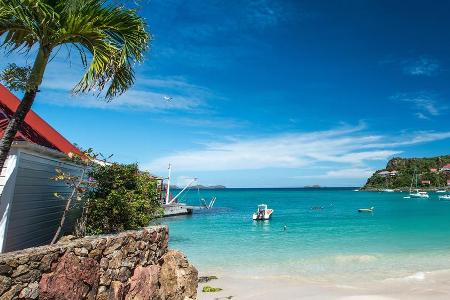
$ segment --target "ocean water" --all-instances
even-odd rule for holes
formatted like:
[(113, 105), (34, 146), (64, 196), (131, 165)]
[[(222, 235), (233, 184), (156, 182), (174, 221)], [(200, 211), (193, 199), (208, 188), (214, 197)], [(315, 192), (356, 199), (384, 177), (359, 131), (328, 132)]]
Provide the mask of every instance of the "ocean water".
[[(430, 199), (404, 199), (407, 193), (356, 192), (350, 189), (225, 189), (227, 190), (200, 190), (200, 197), (209, 198), (216, 195), (217, 199), (214, 209), (197, 211), (192, 216), (181, 216), (162, 219), (160, 223), (170, 225), (170, 248), (182, 250), (202, 274), (231, 274), (237, 276), (258, 276), (298, 278), (316, 281), (344, 282), (358, 280), (368, 281), (411, 276), (420, 272), (450, 269), (450, 201), (439, 200), (437, 194), (430, 194)], [(270, 221), (252, 221), (252, 214), (259, 203), (265, 203), (275, 210)], [(199, 205), (198, 191), (190, 191), (183, 200), (192, 205)], [(374, 213), (358, 213), (357, 208), (375, 207)], [(323, 209), (313, 210), (317, 205)]]

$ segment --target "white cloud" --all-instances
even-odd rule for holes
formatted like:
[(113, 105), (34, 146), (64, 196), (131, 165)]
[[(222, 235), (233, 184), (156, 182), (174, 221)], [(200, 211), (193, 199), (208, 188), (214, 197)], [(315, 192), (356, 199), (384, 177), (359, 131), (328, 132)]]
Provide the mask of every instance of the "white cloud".
[[(66, 92), (65, 93), (59, 90), (45, 90), (39, 100), (48, 103), (61, 106), (72, 106), (92, 108), (111, 109), (144, 110), (145, 111), (159, 111), (171, 109), (186, 110), (193, 110), (204, 106), (205, 104), (202, 98), (194, 93), (176, 94), (175, 92), (169, 93), (154, 92), (145, 90), (135, 89), (131, 89), (124, 94), (108, 102), (101, 98), (98, 98), (94, 95), (81, 95), (73, 96)], [(174, 98), (169, 101), (165, 100), (166, 95)]]
[(244, 170), (272, 168), (298, 168), (320, 164), (329, 164), (329, 167), (338, 165), (348, 169), (357, 168), (366, 168), (366, 164), (371, 161), (382, 161), (401, 153), (402, 149), (396, 149), (397, 147), (450, 138), (450, 132), (419, 132), (411, 135), (395, 136), (380, 136), (363, 133), (364, 126), (360, 125), (356, 127), (340, 128), (325, 131), (291, 134), (284, 134), (261, 138), (238, 138), (223, 142), (213, 142), (204, 144), (202, 149), (177, 152), (154, 160), (144, 165), (144, 167), (154, 171), (163, 170), (170, 161), (179, 171), (211, 171)]
[[(126, 93), (114, 99), (110, 102), (106, 102), (102, 97), (98, 97), (94, 94), (82, 94), (74, 96), (71, 92), (73, 88), (83, 76), (84, 70), (78, 56), (72, 54), (69, 58), (67, 50), (62, 50), (58, 55), (51, 60), (46, 70), (43, 82), (40, 88), (41, 92), (38, 99), (43, 102), (61, 106), (72, 106), (107, 109), (120, 109), (153, 111), (174, 110), (184, 110), (188, 111), (208, 109), (207, 100), (218, 100), (223, 99), (206, 88), (195, 84), (194, 84), (182, 76), (156, 76), (148, 77), (147, 72), (138, 68), (136, 72), (136, 79), (135, 83)], [(11, 59), (22, 65), (30, 64), (23, 56), (14, 55)], [(168, 101), (163, 98), (167, 96), (173, 99)], [(31, 60), (32, 62), (33, 55), (29, 54)], [(2, 63), (0, 60), (0, 67)]]
[(404, 72), (409, 75), (418, 76), (430, 76), (434, 75), (439, 71), (440, 67), (439, 63), (434, 59), (424, 56), (421, 57), (413, 61), (409, 61), (405, 62)]
[(334, 178), (345, 179), (362, 179), (370, 177), (375, 171), (374, 169), (368, 168), (346, 168), (344, 169), (330, 170), (325, 173), (326, 174), (312, 175), (308, 175), (294, 176), (291, 178), (296, 179), (313, 178), (324, 179), (330, 179)]
[[(149, 78), (143, 74), (139, 73), (136, 77), (136, 81), (133, 87), (122, 95), (107, 103), (102, 97), (98, 97), (94, 94), (88, 94), (72, 95), (71, 90), (78, 82), (82, 77), (83, 71), (82, 66), (75, 63), (73, 67), (69, 67), (61, 58), (58, 58), (49, 65), (41, 88), (42, 94), (39, 98), (40, 101), (61, 106), (75, 106), (92, 108), (111, 109), (125, 109), (150, 111), (173, 110), (186, 110), (191, 111), (197, 109), (204, 109), (208, 106), (206, 99), (219, 98), (211, 93), (208, 89), (191, 83), (183, 77), (179, 76), (159, 77)], [(166, 98), (171, 98), (170, 102)]]
[(349, 169), (344, 169), (328, 171), (325, 175), (324, 177), (327, 178), (367, 178), (371, 176), (375, 171), (375, 170), (368, 168), (347, 168)]
[(436, 100), (438, 97), (436, 94), (427, 92), (421, 92), (417, 93), (400, 93), (390, 98), (391, 99), (408, 103), (413, 110), (417, 111), (413, 114), (418, 118), (423, 119), (430, 119), (437, 116), (441, 115), (449, 108), (446, 106), (441, 104)]
[(251, 124), (247, 121), (243, 121), (232, 118), (228, 118), (216, 117), (209, 115), (206, 117), (188, 117), (166, 118), (161, 118), (157, 120), (168, 124), (175, 123), (178, 125), (193, 127), (210, 128), (232, 129), (245, 127)]

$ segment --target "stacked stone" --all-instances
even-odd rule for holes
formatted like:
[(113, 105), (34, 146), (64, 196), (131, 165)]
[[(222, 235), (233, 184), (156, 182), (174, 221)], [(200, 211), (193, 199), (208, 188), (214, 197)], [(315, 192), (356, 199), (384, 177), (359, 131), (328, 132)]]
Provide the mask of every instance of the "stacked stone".
[[(7, 299), (162, 299), (167, 300), (171, 299), (196, 298), (197, 271), (190, 265), (182, 254), (174, 251), (168, 251), (168, 228), (164, 226), (157, 226), (137, 231), (128, 231), (116, 235), (96, 236), (73, 240), (65, 239), (54, 245), (32, 248), (0, 255), (0, 300)], [(169, 277), (175, 274), (182, 274), (183, 279), (178, 275), (171, 279), (170, 284), (162, 275)], [(195, 289), (185, 286), (186, 284), (195, 285)], [(172, 262), (175, 256), (177, 262)]]

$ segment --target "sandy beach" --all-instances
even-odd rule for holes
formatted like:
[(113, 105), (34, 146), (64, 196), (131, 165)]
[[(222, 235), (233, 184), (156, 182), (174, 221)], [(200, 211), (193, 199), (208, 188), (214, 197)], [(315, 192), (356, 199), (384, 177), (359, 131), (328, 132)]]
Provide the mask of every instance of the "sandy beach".
[[(242, 277), (236, 277), (225, 275), (209, 282), (200, 284), (198, 291), (198, 300), (238, 299), (258, 299), (262, 300), (277, 299), (302, 299), (314, 300), (325, 299), (348, 300), (401, 300), (450, 299), (450, 270), (442, 270), (444, 271), (425, 272), (421, 272), (401, 278), (393, 278), (364, 284), (360, 283), (345, 285), (339, 285), (331, 283), (318, 283), (300, 279), (283, 278), (259, 277), (248, 278)], [(223, 291), (214, 293), (203, 293), (202, 288), (206, 285), (223, 288)]]

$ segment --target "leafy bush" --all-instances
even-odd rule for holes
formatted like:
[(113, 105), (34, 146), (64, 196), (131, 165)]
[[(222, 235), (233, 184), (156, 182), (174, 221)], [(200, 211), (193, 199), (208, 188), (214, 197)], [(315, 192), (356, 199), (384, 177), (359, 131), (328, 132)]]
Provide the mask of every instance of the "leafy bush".
[(204, 286), (202, 290), (202, 292), (217, 292), (222, 291), (222, 288), (213, 287), (209, 286)]
[(86, 194), (86, 202), (83, 219), (86, 234), (98, 234), (119, 232), (124, 230), (137, 229), (148, 225), (151, 219), (161, 216), (162, 212), (156, 180), (150, 174), (146, 172), (139, 171), (137, 164), (131, 164), (127, 165), (114, 163), (116, 164), (101, 166), (97, 165), (92, 170), (89, 175), (95, 182), (94, 188)]

